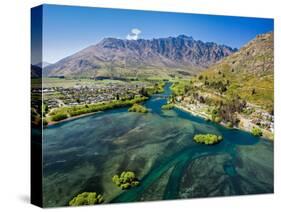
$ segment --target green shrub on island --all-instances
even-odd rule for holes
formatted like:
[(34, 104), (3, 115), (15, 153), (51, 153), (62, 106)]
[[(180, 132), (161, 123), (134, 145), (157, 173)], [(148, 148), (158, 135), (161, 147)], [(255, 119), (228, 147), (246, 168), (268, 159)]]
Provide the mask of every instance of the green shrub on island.
[(223, 140), (222, 136), (220, 136), (213, 134), (198, 134), (194, 136), (193, 139), (196, 143), (200, 143), (202, 144), (211, 145), (216, 144)]
[(84, 192), (80, 194), (79, 194), (70, 201), (69, 204), (71, 206), (91, 205), (100, 204), (104, 201), (103, 196), (100, 194), (95, 193), (97, 192)]
[(262, 136), (263, 134), (261, 129), (257, 127), (253, 127), (251, 131), (252, 135), (257, 136)]
[(67, 114), (57, 114), (53, 116), (52, 117), (52, 121), (60, 121), (65, 119), (68, 118)]
[(112, 178), (113, 183), (114, 183), (123, 190), (126, 189), (130, 189), (128, 188), (134, 187), (139, 185), (139, 182), (137, 178), (136, 177), (135, 173), (131, 171), (125, 171), (121, 173), (120, 176), (116, 175), (115, 174)]
[(133, 112), (146, 113), (148, 112), (148, 109), (145, 107), (139, 104), (135, 104), (127, 110), (130, 112)]
[(174, 104), (173, 104), (169, 103), (171, 104), (166, 104), (161, 107), (163, 110), (170, 110), (174, 108)]

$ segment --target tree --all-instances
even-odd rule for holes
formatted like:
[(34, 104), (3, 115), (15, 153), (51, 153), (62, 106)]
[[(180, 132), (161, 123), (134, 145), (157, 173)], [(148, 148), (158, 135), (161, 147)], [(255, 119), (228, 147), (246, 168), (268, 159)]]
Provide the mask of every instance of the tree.
[(256, 94), (256, 92), (255, 88), (253, 88), (251, 94), (252, 95)]
[(132, 112), (147, 113), (148, 111), (149, 110), (145, 107), (139, 104), (135, 103), (136, 104), (132, 104), (134, 105), (128, 109), (128, 112)]
[(184, 88), (184, 93), (187, 93), (190, 88), (188, 87), (190, 86), (185, 85)]
[(210, 145), (218, 143), (223, 140), (222, 136), (220, 136), (213, 134), (198, 134), (194, 136), (193, 139), (196, 143), (207, 144), (205, 145)]
[(232, 122), (227, 122), (226, 125), (228, 128), (232, 128), (233, 126)]
[(231, 85), (230, 84), (230, 81), (228, 79), (226, 82), (227, 86)]
[(145, 96), (146, 96), (147, 98), (148, 94), (147, 90), (143, 87), (142, 87), (139, 92), (140, 95)]
[(161, 109), (164, 110), (170, 110), (174, 108), (174, 104), (169, 103), (171, 104), (166, 104), (162, 105)]
[(120, 100), (118, 99), (120, 98), (118, 92), (116, 95), (116, 100)]
[(45, 104), (45, 113), (48, 113), (49, 111), (49, 109), (48, 104)]
[(139, 182), (134, 172), (130, 171), (124, 171), (119, 175), (114, 175), (112, 178), (113, 183), (114, 183), (123, 190), (124, 189), (129, 189), (130, 187), (134, 187), (139, 185)]
[(236, 112), (241, 113), (246, 106), (246, 101), (241, 99), (238, 95), (235, 96), (223, 102), (220, 106), (218, 110), (218, 113), (222, 120), (226, 122), (231, 122), (233, 126), (234, 125), (236, 126), (240, 121), (237, 117), (237, 116)]
[(95, 192), (84, 192), (80, 194), (79, 194), (75, 197), (69, 202), (69, 205), (72, 206), (88, 205), (101, 204), (104, 200), (102, 195), (98, 194)]
[(263, 134), (261, 129), (257, 127), (253, 127), (251, 133), (253, 134), (251, 135), (258, 136), (262, 136)]
[(223, 119), (219, 116), (216, 116), (214, 120), (216, 123), (220, 123), (222, 120)]
[(200, 96), (199, 99), (200, 104), (201, 103), (205, 103), (205, 100), (203, 96)]
[(57, 114), (53, 116), (52, 117), (52, 121), (60, 121), (64, 119), (68, 118), (67, 114)]
[(222, 93), (227, 91), (227, 89), (226, 85), (222, 84), (221, 85), (220, 90)]

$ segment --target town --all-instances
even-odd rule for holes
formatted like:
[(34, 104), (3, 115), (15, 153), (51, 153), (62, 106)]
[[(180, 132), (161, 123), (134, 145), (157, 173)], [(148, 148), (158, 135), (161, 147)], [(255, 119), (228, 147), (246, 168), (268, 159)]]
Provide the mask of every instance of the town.
[(147, 82), (118, 82), (98, 83), (94, 83), (90, 85), (76, 85), (72, 87), (62, 87), (64, 86), (56, 87), (47, 87), (42, 89), (43, 95), (43, 100), (44, 104), (48, 106), (49, 109), (68, 106), (84, 105), (89, 104), (94, 104), (102, 102), (106, 102), (114, 100), (123, 100), (132, 99), (140, 95), (143, 89), (151, 85), (151, 83)]

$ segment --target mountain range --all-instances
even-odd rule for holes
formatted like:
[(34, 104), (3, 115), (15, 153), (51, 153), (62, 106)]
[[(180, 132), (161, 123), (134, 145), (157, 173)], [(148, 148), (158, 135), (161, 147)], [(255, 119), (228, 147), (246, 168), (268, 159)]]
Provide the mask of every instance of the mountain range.
[(51, 63), (44, 61), (43, 61), (39, 63), (35, 65), (35, 66), (39, 67), (44, 68), (50, 65), (51, 65)]
[(237, 51), (237, 49), (224, 45), (220, 45), (213, 42), (204, 42), (185, 35), (180, 35), (176, 37), (161, 38), (148, 40), (143, 39), (131, 40), (112, 38), (105, 38), (98, 43), (82, 50), (55, 63), (43, 68), (43, 76), (72, 76), (103, 77), (116, 77), (159, 76), (164, 77), (174, 75), (193, 75)]

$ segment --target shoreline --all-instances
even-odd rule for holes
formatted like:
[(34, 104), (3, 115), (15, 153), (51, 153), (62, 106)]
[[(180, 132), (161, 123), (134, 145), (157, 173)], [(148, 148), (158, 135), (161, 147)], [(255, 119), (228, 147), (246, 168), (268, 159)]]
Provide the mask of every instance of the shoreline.
[[(234, 127), (230, 128), (223, 124), (224, 123), (219, 123), (211, 121), (209, 117), (208, 116), (189, 109), (177, 104), (174, 104), (175, 107), (179, 109), (189, 113), (194, 116), (196, 116), (202, 118), (207, 121), (208, 119), (211, 122), (218, 124), (221, 126), (225, 127), (229, 129), (236, 129), (244, 131), (251, 134), (251, 131), (246, 128), (238, 127)], [(271, 138), (266, 132), (266, 136), (264, 132), (263, 135), (261, 137), (265, 138), (272, 142), (274, 141), (274, 138)], [(265, 131), (267, 130), (262, 130)], [(273, 134), (274, 136), (274, 133)]]
[(174, 108), (175, 107), (179, 109), (189, 113), (193, 115), (194, 116), (196, 116), (204, 119), (207, 120), (210, 118), (208, 117), (207, 116), (202, 114), (189, 109), (180, 105), (176, 104), (174, 104)]
[(80, 118), (92, 115), (103, 112), (104, 111), (96, 111), (98, 112), (93, 112), (79, 115), (77, 116), (69, 117), (65, 119), (59, 121), (55, 121), (47, 122), (49, 123), (45, 126), (43, 127), (45, 128), (47, 127), (56, 125), (61, 123), (66, 122)]
[[(48, 124), (47, 125), (43, 125), (43, 128), (48, 128), (46, 127), (52, 126), (65, 122), (73, 120), (84, 117), (89, 116), (94, 114), (103, 112), (109, 109), (105, 109), (105, 110), (98, 111), (89, 113), (87, 113), (75, 116), (69, 117), (65, 119), (58, 121), (52, 121), (48, 122)], [(150, 99), (151, 97), (150, 95), (149, 97), (145, 97), (145, 99), (140, 100), (142, 101), (137, 101), (132, 104), (126, 105), (122, 107), (116, 107), (118, 108), (122, 108), (129, 107), (136, 103), (142, 103)], [(163, 90), (165, 88), (163, 87), (167, 84), (165, 83), (162, 87)], [(161, 94), (164, 90), (161, 92), (160, 92)], [(115, 109), (117, 108), (113, 108), (111, 109)]]
[[(194, 116), (202, 118), (207, 121), (209, 120), (209, 121), (220, 125), (229, 129), (238, 129), (246, 132), (251, 133), (251, 129), (250, 131), (249, 127), (241, 127), (241, 125), (240, 125), (237, 127), (232, 127), (230, 128), (225, 125), (227, 124), (221, 123), (223, 122), (218, 123), (211, 120), (209, 116), (205, 113), (198, 112), (194, 110), (189, 109), (183, 106), (178, 104), (174, 104), (174, 108), (175, 107), (185, 112), (189, 113)], [(48, 124), (42, 127), (45, 128), (66, 122), (80, 118), (92, 115), (99, 113), (104, 112), (104, 110), (100, 110), (102, 111), (99, 111), (83, 114), (71, 117), (58, 121), (54, 121), (48, 122)], [(269, 130), (262, 129), (263, 133), (263, 134), (261, 137), (265, 138), (271, 141), (272, 143), (274, 140), (274, 133), (267, 131)], [(144, 102), (149, 99), (149, 98), (143, 101)]]
[(137, 100), (135, 103), (127, 105), (120, 107), (113, 108), (109, 109), (106, 109), (98, 111), (87, 113), (75, 116), (69, 117), (65, 119), (58, 121), (52, 121), (48, 122), (48, 124), (44, 126), (43, 125), (43, 129), (44, 127), (53, 126), (57, 124), (73, 120), (87, 116), (93, 115), (94, 114), (103, 112), (107, 110), (111, 110), (120, 108), (124, 108), (129, 107), (134, 104), (137, 103), (141, 103), (146, 101), (150, 98), (146, 98), (148, 99), (143, 99), (145, 100), (138, 102)]

